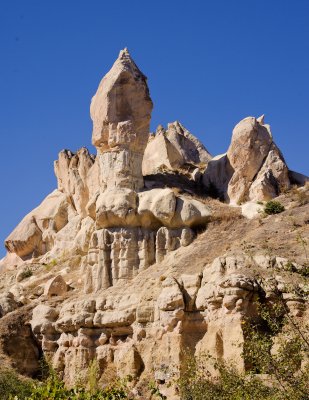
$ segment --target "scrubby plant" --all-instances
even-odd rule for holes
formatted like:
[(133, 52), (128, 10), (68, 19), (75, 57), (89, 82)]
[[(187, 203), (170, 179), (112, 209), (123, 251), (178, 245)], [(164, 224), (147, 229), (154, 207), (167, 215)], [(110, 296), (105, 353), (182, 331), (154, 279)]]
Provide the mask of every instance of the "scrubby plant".
[(32, 276), (33, 275), (33, 271), (28, 267), (27, 268), (23, 270), (20, 274), (20, 280), (23, 280)]
[(31, 394), (32, 384), (30, 380), (22, 379), (12, 370), (6, 369), (0, 371), (0, 400), (7, 400), (12, 399), (16, 396), (21, 399), (24, 399)]
[(56, 372), (44, 361), (42, 363), (42, 375), (43, 381), (35, 381), (31, 380), (23, 381), (19, 379), (15, 373), (11, 372), (8, 374), (0, 374), (0, 399), (7, 400), (116, 400), (129, 399), (129, 391), (125, 380), (121, 380), (112, 382), (107, 387), (101, 388), (98, 382), (98, 368), (96, 360), (89, 366), (88, 381), (88, 387), (78, 384), (71, 388), (67, 388), (62, 380), (60, 380)]
[(243, 322), (243, 329), (245, 337), (245, 345), (243, 353), (245, 364), (245, 371), (241, 372), (231, 363), (215, 359), (207, 354), (196, 358), (187, 355), (181, 375), (177, 382), (182, 400), (247, 400), (309, 400), (309, 342), (308, 327), (301, 327), (296, 319), (290, 316), (286, 305), (279, 292), (273, 291), (278, 299), (269, 304), (263, 300), (258, 305), (259, 317), (254, 323), (249, 320)]
[(285, 209), (283, 205), (278, 201), (271, 200), (266, 203), (264, 208), (264, 212), (269, 215), (276, 214), (283, 212)]

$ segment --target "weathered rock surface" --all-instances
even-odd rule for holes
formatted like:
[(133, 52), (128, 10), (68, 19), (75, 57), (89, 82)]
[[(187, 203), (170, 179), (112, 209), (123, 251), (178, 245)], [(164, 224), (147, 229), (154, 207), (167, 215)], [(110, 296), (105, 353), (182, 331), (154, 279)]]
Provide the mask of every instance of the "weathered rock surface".
[[(250, 219), (257, 216), (262, 206), (255, 201), (273, 198), (292, 183), (305, 184), (306, 177), (289, 171), (282, 155), (273, 141), (269, 126), (260, 118), (247, 117), (234, 128), (231, 144), (226, 154), (212, 158), (203, 145), (178, 122), (169, 124), (167, 131), (160, 127), (155, 136), (148, 137), (152, 105), (146, 79), (125, 48), (101, 83), (91, 103), (91, 117), (93, 121), (93, 143), (97, 150), (97, 156), (91, 155), (85, 147), (74, 153), (64, 149), (55, 163), (58, 188), (22, 220), (4, 243), (9, 253), (0, 263), (0, 338), (2, 325), (21, 310), (21, 319), (16, 318), (13, 338), (7, 351), (14, 360), (18, 357), (18, 334), (21, 338), (23, 362), (16, 363), (25, 374), (33, 375), (37, 370), (40, 351), (52, 362), (55, 369), (67, 384), (75, 384), (77, 378), (86, 379), (90, 363), (96, 358), (101, 382), (109, 381), (115, 376), (134, 376), (137, 390), (150, 380), (156, 379), (168, 399), (179, 399), (173, 388), (173, 379), (178, 376), (186, 348), (196, 355), (208, 352), (218, 359), (236, 362), (240, 370), (247, 368), (241, 355), (246, 339), (242, 322), (258, 318), (257, 297), (262, 293), (264, 301), (271, 301), (274, 292), (279, 293), (285, 303), (287, 312), (304, 322), (308, 316), (308, 288), (303, 279), (307, 271), (304, 258), (296, 259), (296, 246), (300, 254), (308, 237), (308, 186), (296, 190), (292, 205), (283, 197), (290, 212), (289, 219), (278, 216)], [(168, 175), (175, 177), (184, 173), (178, 185), (164, 183), (158, 187), (145, 186), (143, 175), (164, 176), (166, 168)], [(203, 181), (208, 194), (235, 204), (249, 200), (240, 209), (203, 196), (204, 189), (200, 178), (206, 166)], [(288, 256), (286, 243), (279, 238), (275, 253), (271, 240), (278, 237), (279, 231), (290, 238)], [(194, 184), (189, 188), (182, 183), (188, 181)], [(260, 245), (259, 251), (252, 251), (256, 244)], [(30, 318), (29, 310), (35, 306)]]
[(96, 93), (92, 100), (90, 110), (93, 123), (93, 130), (92, 143), (98, 150), (99, 163), (102, 183), (109, 187), (128, 188), (134, 190), (141, 189), (143, 185), (142, 170), (141, 170), (143, 154), (148, 140), (150, 119), (153, 106), (150, 96), (146, 78), (138, 68), (128, 53), (127, 49), (121, 51), (118, 58), (111, 69), (102, 80)]
[(180, 167), (184, 167), (186, 164), (199, 166), (199, 165), (203, 166), (208, 163), (211, 158), (211, 156), (201, 142), (182, 125), (177, 121), (169, 124), (166, 131), (161, 125), (157, 129), (155, 135), (151, 135), (148, 142), (144, 155), (142, 168), (143, 172), (143, 175), (151, 175), (156, 173), (165, 169), (177, 171)]
[(57, 178), (58, 185), (58, 189), (70, 196), (74, 207), (78, 214), (85, 218), (86, 214), (86, 206), (90, 198), (92, 197), (99, 186), (99, 177), (98, 164), (95, 160), (94, 156), (89, 154), (88, 150), (86, 148), (82, 148), (75, 154), (68, 150), (64, 150), (59, 153), (59, 159), (54, 163), (55, 174)]
[(253, 258), (243, 254), (235, 256), (223, 256), (206, 265), (202, 274), (183, 274), (177, 278), (170, 275), (161, 279), (152, 279), (137, 291), (141, 281), (137, 281), (130, 286), (122, 286), (124, 290), (119, 294), (119, 284), (107, 292), (101, 291), (96, 298), (88, 297), (83, 300), (66, 302), (56, 311), (46, 306), (39, 306), (33, 311), (32, 329), (44, 347), (48, 343), (48, 350), (55, 367), (62, 375), (68, 383), (73, 383), (76, 371), (83, 370), (95, 357), (99, 362), (101, 375), (116, 361), (119, 376), (123, 376), (131, 371), (135, 377), (142, 379), (155, 371), (155, 375), (167, 383), (177, 371), (181, 363), (181, 354), (189, 345), (196, 354), (208, 352), (215, 357), (224, 360), (235, 360), (239, 368), (243, 369), (242, 349), (245, 340), (242, 328), (244, 321), (257, 316), (258, 293), (262, 290), (267, 292), (276, 286), (282, 292), (288, 308), (298, 317), (303, 315), (303, 300), (286, 294), (290, 291), (278, 280), (268, 279), (263, 286), (246, 271), (257, 267), (265, 271), (275, 268), (283, 268), (288, 263), (287, 259), (276, 258), (272, 259), (261, 254)]
[[(154, 253), (162, 254), (194, 239), (194, 232), (182, 234), (185, 228), (193, 228), (206, 223), (211, 215), (210, 211), (203, 203), (185, 196), (179, 196), (169, 189), (143, 190), (142, 160), (149, 136), (149, 127), (152, 105), (146, 80), (125, 48), (120, 54), (112, 68), (101, 82), (91, 104), (91, 115), (93, 122), (93, 142), (98, 152), (97, 156), (90, 155), (87, 149), (82, 148), (75, 154), (67, 150), (61, 151), (54, 167), (58, 183), (58, 189), (46, 198), (40, 206), (29, 214), (5, 241), (8, 251), (24, 259), (44, 255), (44, 263), (66, 256), (81, 255), (86, 269), (87, 261), (91, 259), (95, 246), (98, 250), (111, 246), (106, 229), (113, 228), (118, 232), (115, 242), (124, 247), (119, 250), (122, 264), (128, 263), (128, 271), (123, 276), (129, 279), (139, 270), (140, 261), (136, 254), (130, 258), (129, 254), (136, 251), (143, 253), (141, 265), (148, 266), (155, 261)], [(189, 143), (181, 154), (181, 160), (200, 161), (205, 158), (206, 151), (201, 144), (178, 123), (168, 126), (173, 139), (173, 148), (180, 147), (181, 140)], [(157, 247), (157, 238), (163, 235), (158, 233), (161, 227), (171, 228), (170, 237), (180, 237), (160, 251)], [(94, 230), (100, 239), (100, 246), (94, 242), (93, 235)], [(98, 277), (99, 281), (87, 287), (101, 287), (102, 279)], [(96, 279), (97, 273), (92, 272), (85, 280)], [(148, 237), (154, 238), (153, 244), (148, 246), (148, 241)], [(148, 235), (142, 234), (142, 239), (136, 239), (146, 230)], [(179, 239), (182, 235), (186, 236), (186, 240)], [(110, 285), (115, 279), (109, 279)], [(91, 260), (88, 268), (93, 265)]]
[(55, 235), (59, 231), (67, 224), (71, 205), (67, 196), (58, 190), (55, 190), (35, 209), (26, 216), (5, 241), (5, 245), (8, 251), (16, 254), (22, 258), (28, 257), (32, 255), (42, 255), (53, 247)]
[(204, 175), (203, 180), (205, 185), (208, 190), (215, 190), (223, 198), (235, 204), (251, 200), (268, 200), (278, 195), (281, 191), (290, 188), (290, 183), (288, 169), (282, 155), (273, 140), (269, 125), (264, 124), (264, 116), (257, 119), (253, 117), (248, 117), (239, 122), (234, 128), (230, 146), (226, 154), (215, 158), (209, 163)]
[(49, 297), (56, 296), (60, 296), (64, 295), (67, 291), (67, 285), (65, 281), (61, 275), (57, 275), (57, 276), (50, 279), (45, 285), (44, 291), (44, 295)]

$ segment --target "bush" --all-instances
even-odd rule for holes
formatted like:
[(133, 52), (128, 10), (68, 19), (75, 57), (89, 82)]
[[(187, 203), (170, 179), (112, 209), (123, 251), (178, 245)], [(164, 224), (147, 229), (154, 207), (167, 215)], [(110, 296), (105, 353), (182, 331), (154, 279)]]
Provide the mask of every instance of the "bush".
[(264, 212), (269, 215), (276, 214), (283, 212), (285, 209), (283, 205), (280, 202), (276, 201), (272, 201), (272, 200), (267, 202), (264, 208)]
[(249, 321), (244, 321), (245, 348), (243, 354), (246, 367), (246, 371), (240, 372), (230, 363), (216, 360), (208, 355), (201, 356), (197, 358), (189, 357), (185, 363), (178, 385), (182, 400), (309, 400), (309, 346), (308, 327), (300, 327), (297, 320), (289, 315), (287, 306), (279, 294), (277, 300), (273, 305), (259, 304), (260, 321), (252, 325)]
[[(234, 365), (218, 361), (208, 355), (203, 355), (198, 358), (192, 358), (187, 359), (185, 368), (178, 382), (180, 394), (182, 400), (204, 400), (208, 399), (215, 400), (272, 400), (276, 390), (263, 384), (264, 383), (253, 375), (249, 376), (239, 372)], [(219, 376), (216, 378), (212, 377), (214, 372)]]
[(31, 394), (32, 384), (30, 380), (20, 379), (18, 375), (12, 370), (2, 370), (0, 373), (0, 399), (5, 400), (14, 399), (15, 396), (18, 396), (18, 399), (24, 400)]
[(32, 270), (29, 267), (27, 268), (20, 273), (20, 280), (23, 280), (32, 276), (33, 274)]
[(59, 379), (55, 371), (43, 360), (42, 365), (42, 377), (47, 376), (44, 381), (22, 380), (12, 371), (0, 373), (0, 399), (3, 400), (120, 400), (129, 398), (126, 381), (116, 381), (112, 383), (107, 387), (103, 388), (99, 388), (99, 383), (93, 379), (97, 376), (97, 363), (93, 362), (89, 369), (88, 383), (89, 389), (83, 386), (78, 384), (71, 388), (66, 388), (64, 382)]

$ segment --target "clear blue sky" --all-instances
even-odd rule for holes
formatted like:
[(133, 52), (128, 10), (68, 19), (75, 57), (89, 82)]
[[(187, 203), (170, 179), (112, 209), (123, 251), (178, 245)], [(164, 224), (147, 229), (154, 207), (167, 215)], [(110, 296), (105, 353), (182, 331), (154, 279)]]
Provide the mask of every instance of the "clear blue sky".
[[(115, 1), (93, 0), (26, 0), (0, 0), (0, 122), (1, 144), (0, 171), (1, 185), (0, 208), (0, 239), (1, 243), (23, 216), (40, 203), (43, 198), (57, 186), (52, 165), (59, 151), (64, 148), (75, 150), (83, 146), (91, 147), (91, 123), (89, 115), (90, 100), (103, 76), (111, 66), (121, 49), (127, 46), (136, 62), (147, 76), (154, 107), (151, 127), (179, 120), (204, 143), (212, 154), (224, 153), (228, 147), (233, 127), (239, 120), (249, 115), (258, 116), (265, 113), (267, 122), (271, 124), (275, 140), (283, 152), (290, 168), (309, 175), (308, 147), (309, 141), (309, 0), (197, 0)], [(1, 246), (0, 256), (5, 254)]]

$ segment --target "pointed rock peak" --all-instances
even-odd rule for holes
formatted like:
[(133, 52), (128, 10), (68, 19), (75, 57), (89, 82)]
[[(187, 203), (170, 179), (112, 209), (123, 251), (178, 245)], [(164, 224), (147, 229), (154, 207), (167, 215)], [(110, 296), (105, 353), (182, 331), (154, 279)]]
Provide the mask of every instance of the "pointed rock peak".
[(171, 129), (177, 129), (175, 130), (179, 132), (177, 133), (182, 133), (182, 135), (185, 130), (186, 132), (186, 128), (178, 121), (175, 121), (171, 123), (168, 123), (168, 130)]
[(166, 132), (164, 127), (160, 124), (160, 126), (159, 124), (156, 130), (156, 135), (160, 135), (160, 134), (164, 135)]
[(196, 164), (202, 163), (206, 163), (212, 158), (210, 154), (202, 143), (182, 125), (179, 121), (177, 121), (168, 124), (168, 128), (166, 132), (166, 136), (168, 139), (183, 156), (185, 162)]
[(264, 125), (264, 122), (265, 114), (261, 115), (261, 116), (257, 118), (257, 122), (261, 124), (262, 125)]
[(124, 48), (122, 51), (121, 49), (118, 57), (114, 63), (111, 69), (105, 77), (105, 78), (111, 75), (115, 75), (114, 76), (119, 74), (123, 71), (128, 71), (132, 74), (137, 78), (141, 78), (146, 81), (147, 80), (146, 76), (142, 73), (134, 61), (129, 52), (127, 48)]
[(140, 71), (131, 57), (126, 47), (120, 53), (109, 72), (103, 78), (100, 83), (96, 93), (92, 99), (90, 110), (91, 117), (93, 121), (93, 131), (92, 142), (95, 147), (102, 152), (119, 145), (125, 145), (138, 147), (138, 151), (144, 150), (148, 140), (149, 130), (149, 126), (153, 105), (147, 84), (147, 79), (144, 74)]
[(118, 59), (131, 59), (131, 57), (129, 51), (127, 47), (125, 47), (122, 51), (121, 49), (118, 57)]

